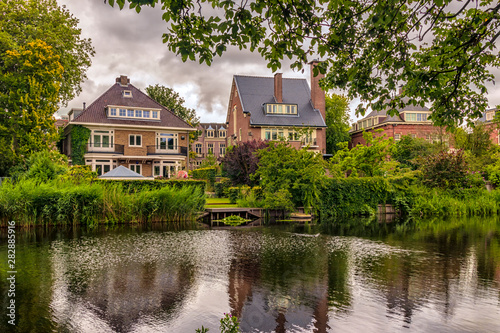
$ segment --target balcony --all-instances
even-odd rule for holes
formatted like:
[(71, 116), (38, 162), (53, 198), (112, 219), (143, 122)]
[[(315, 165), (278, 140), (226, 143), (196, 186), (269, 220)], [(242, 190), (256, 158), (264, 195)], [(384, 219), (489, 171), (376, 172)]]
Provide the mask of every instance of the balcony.
[(111, 143), (88, 143), (86, 148), (86, 152), (89, 153), (105, 153), (124, 154), (124, 145)]
[(147, 155), (180, 155), (187, 156), (188, 152), (187, 147), (171, 145), (150, 145), (152, 146), (147, 146)]

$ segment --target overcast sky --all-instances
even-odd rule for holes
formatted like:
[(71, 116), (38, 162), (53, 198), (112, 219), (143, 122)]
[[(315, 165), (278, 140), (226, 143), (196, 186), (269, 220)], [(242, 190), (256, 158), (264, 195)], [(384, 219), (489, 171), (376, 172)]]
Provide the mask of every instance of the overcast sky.
[[(162, 34), (166, 31), (167, 25), (161, 18), (162, 13), (161, 8), (143, 8), (139, 15), (134, 10), (113, 8), (101, 0), (85, 0), (81, 1), (57, 0), (59, 4), (64, 5), (79, 19), (83, 37), (91, 39), (96, 52), (87, 74), (88, 80), (82, 84), (82, 93), (65, 108), (59, 110), (62, 115), (74, 107), (81, 107), (84, 101), (88, 105), (108, 89), (119, 75), (127, 75), (133, 85), (142, 90), (149, 85), (159, 84), (173, 88), (186, 100), (186, 106), (195, 109), (203, 122), (225, 122), (227, 107), (233, 75), (237, 74), (265, 76), (271, 76), (275, 73), (266, 67), (267, 63), (256, 53), (252, 53), (246, 50), (231, 49), (222, 56), (215, 58), (211, 66), (191, 61), (183, 63), (180, 57), (169, 51), (167, 45), (162, 43)], [(281, 71), (284, 77), (306, 78), (309, 82), (310, 73), (308, 67), (303, 73), (289, 70), (289, 63), (284, 62)], [(489, 100), (492, 107), (500, 103), (500, 86), (491, 86)], [(354, 100), (351, 107), (352, 111), (357, 103)], [(356, 119), (355, 115), (351, 111), (351, 118)], [(495, 75), (500, 72), (495, 69)]]

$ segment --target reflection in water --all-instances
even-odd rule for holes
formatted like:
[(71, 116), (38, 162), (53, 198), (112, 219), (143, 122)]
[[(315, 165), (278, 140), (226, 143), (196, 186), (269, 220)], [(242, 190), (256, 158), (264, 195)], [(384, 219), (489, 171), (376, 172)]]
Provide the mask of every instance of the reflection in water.
[[(494, 219), (381, 223), (374, 221), (353, 219), (330, 224), (318, 237), (319, 227), (303, 226), (284, 226), (258, 229), (190, 230), (171, 226), (137, 227), (120, 227), (113, 230), (54, 229), (20, 232), (16, 253), (20, 268), (16, 298), (18, 303), (18, 324), (14, 330), (4, 321), (0, 322), (0, 331), (35, 332), (193, 332), (202, 325), (217, 333), (219, 320), (225, 311), (240, 317), (243, 332), (382, 332), (399, 330), (453, 332), (500, 332), (500, 261), (499, 222)], [(0, 292), (5, 295), (5, 263), (1, 262)], [(0, 256), (6, 257), (5, 233), (0, 233)], [(1, 307), (7, 306), (3, 297)]]

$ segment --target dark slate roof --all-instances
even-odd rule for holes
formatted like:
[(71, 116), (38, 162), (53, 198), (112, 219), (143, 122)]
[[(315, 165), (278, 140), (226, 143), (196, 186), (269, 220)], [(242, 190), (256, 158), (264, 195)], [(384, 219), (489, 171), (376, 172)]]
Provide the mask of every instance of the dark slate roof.
[[(161, 105), (131, 84), (123, 86), (117, 82), (85, 109), (80, 115), (69, 123), (82, 123), (115, 124), (137, 126), (152, 126), (167, 127), (192, 128), (189, 124)], [(139, 108), (153, 108), (160, 109), (160, 120), (138, 120), (115, 118), (108, 118), (104, 108), (109, 105)], [(127, 90), (132, 91), (132, 97), (123, 97), (122, 91)]]
[(263, 103), (276, 103), (274, 96), (274, 77), (259, 77), (235, 75), (234, 78), (238, 91), (244, 112), (251, 112), (250, 125), (280, 126), (303, 126), (326, 127), (325, 122), (319, 111), (313, 108), (311, 100), (311, 94), (309, 86), (305, 79), (298, 79), (282, 78), (283, 103), (298, 105), (298, 115), (269, 115), (264, 112)]
[(98, 177), (99, 178), (145, 178), (145, 177), (123, 166), (118, 166), (117, 168), (113, 169), (106, 173)]

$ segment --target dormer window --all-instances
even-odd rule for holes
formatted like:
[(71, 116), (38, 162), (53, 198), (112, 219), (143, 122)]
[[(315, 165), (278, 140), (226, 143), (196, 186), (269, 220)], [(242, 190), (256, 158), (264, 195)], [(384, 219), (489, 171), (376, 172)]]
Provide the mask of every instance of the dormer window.
[(207, 129), (206, 133), (206, 137), (213, 138), (214, 136), (214, 130), (212, 129)]
[(226, 130), (224, 128), (220, 128), (222, 129), (219, 129), (219, 137), (221, 138), (225, 138), (226, 136)]
[(124, 90), (122, 91), (123, 97), (131, 98), (132, 96), (132, 92), (129, 90)]
[(159, 109), (146, 109), (126, 108), (122, 106), (109, 105), (107, 107), (108, 113), (108, 117), (115, 118), (129, 118), (145, 120), (150, 120), (152, 119), (157, 120), (160, 118)]
[(428, 113), (421, 113), (407, 112), (409, 113), (405, 113), (405, 121), (410, 122), (427, 122)]
[(265, 104), (264, 106), (267, 114), (277, 114), (292, 115), (296, 115), (297, 113), (297, 105), (295, 104)]
[(494, 117), (495, 113), (493, 112), (489, 112), (487, 113), (486, 114), (486, 121), (492, 121)]

